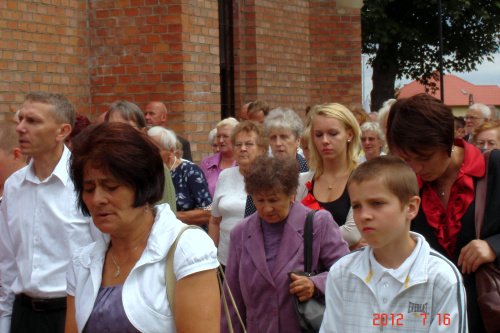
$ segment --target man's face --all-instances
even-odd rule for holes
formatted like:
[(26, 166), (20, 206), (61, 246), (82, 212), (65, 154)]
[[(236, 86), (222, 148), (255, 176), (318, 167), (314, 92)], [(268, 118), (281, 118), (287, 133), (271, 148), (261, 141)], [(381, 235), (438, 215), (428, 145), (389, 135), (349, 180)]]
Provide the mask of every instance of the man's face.
[(263, 111), (261, 110), (256, 113), (248, 116), (248, 118), (249, 120), (258, 122), (262, 124), (264, 123), (264, 120), (265, 116)]
[(151, 104), (147, 105), (144, 113), (146, 122), (147, 125), (154, 126), (164, 126), (167, 119), (167, 115), (159, 104)]
[(481, 111), (477, 109), (469, 109), (465, 118), (466, 122), (465, 128), (466, 128), (467, 133), (473, 133), (476, 128), (485, 122), (485, 119)]
[(22, 106), (19, 117), (20, 122), (16, 128), (19, 138), (20, 147), (22, 154), (34, 157), (54, 150), (59, 143), (63, 142), (65, 138), (71, 130), (66, 134), (63, 128), (66, 124), (58, 124), (55, 119), (52, 110), (53, 106), (49, 104), (39, 102), (25, 101)]

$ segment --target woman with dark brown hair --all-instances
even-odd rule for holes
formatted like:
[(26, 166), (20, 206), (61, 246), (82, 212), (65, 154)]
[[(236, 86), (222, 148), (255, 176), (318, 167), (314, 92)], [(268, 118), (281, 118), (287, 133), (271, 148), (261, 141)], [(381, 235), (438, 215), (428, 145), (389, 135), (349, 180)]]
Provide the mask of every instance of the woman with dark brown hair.
[[(329, 269), (339, 258), (348, 253), (348, 246), (342, 238), (340, 229), (330, 214), (324, 210), (316, 212), (313, 223), (312, 260), (311, 269), (318, 275), (307, 277), (288, 273), (297, 270), (304, 270), (304, 228), (307, 215), (311, 210), (295, 199), (295, 193), (298, 185), (299, 167), (295, 158), (275, 158), (264, 155), (256, 158), (251, 167), (245, 174), (244, 179), (246, 192), (253, 196), (257, 212), (238, 223), (231, 232), (229, 256), (226, 269), (226, 278), (248, 332), (275, 332), (300, 333), (300, 327), (294, 307), (294, 294), (301, 303), (314, 297), (324, 302), (326, 277)], [(231, 315), (232, 323), (240, 324), (235, 312), (231, 306)], [(224, 332), (226, 318), (223, 316), (221, 326)], [(238, 324), (234, 332), (242, 332), (241, 328)]]
[[(91, 216), (94, 224), (106, 237), (75, 252), (67, 274), (67, 286), (68, 300), (66, 322), (66, 332), (210, 332), (219, 332), (220, 310), (219, 291), (215, 269), (218, 265), (215, 248), (206, 233), (200, 230), (187, 230), (178, 241), (173, 267), (177, 282), (175, 286), (175, 316), (167, 297), (165, 283), (166, 259), (167, 253), (184, 224), (177, 219), (167, 204), (152, 207), (162, 197), (164, 182), (164, 166), (157, 147), (145, 134), (136, 130), (129, 124), (107, 122), (89, 126), (74, 140), (70, 168), (70, 175), (75, 185), (78, 205), (84, 215)], [(196, 320), (191, 316), (196, 312)]]
[(461, 139), (454, 139), (454, 118), (450, 108), (437, 99), (427, 94), (419, 94), (412, 97), (398, 100), (390, 109), (387, 126), (387, 142), (392, 153), (402, 158), (414, 171), (417, 175), (422, 200), (421, 209), (412, 223), (412, 230), (422, 234), (432, 247), (454, 262), (462, 271), (467, 294), (469, 331), (474, 332), (481, 332), (485, 331), (477, 301), (475, 273), (482, 264), (495, 262), (500, 254), (500, 215), (497, 207), (500, 200), (500, 152), (493, 151), (489, 160), (488, 190), (484, 215), (484, 223), (479, 240), (475, 237), (475, 186), (477, 179), (485, 176), (485, 161), (480, 150)]

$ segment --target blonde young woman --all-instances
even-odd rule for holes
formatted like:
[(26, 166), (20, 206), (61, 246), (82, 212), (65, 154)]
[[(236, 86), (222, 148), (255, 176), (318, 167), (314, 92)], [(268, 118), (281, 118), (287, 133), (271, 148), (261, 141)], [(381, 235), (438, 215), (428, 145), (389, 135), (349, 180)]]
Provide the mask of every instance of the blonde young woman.
[(331, 213), (336, 223), (340, 226), (344, 240), (353, 248), (360, 242), (361, 236), (354, 223), (350, 201), (346, 187), (349, 176), (358, 163), (357, 157), (359, 153), (360, 141), (360, 128), (354, 115), (345, 107), (336, 103), (330, 103), (314, 106), (309, 114), (310, 132), (309, 148), (310, 152), (309, 166), (312, 171), (300, 175), (297, 199), (307, 206), (312, 209), (325, 209)]

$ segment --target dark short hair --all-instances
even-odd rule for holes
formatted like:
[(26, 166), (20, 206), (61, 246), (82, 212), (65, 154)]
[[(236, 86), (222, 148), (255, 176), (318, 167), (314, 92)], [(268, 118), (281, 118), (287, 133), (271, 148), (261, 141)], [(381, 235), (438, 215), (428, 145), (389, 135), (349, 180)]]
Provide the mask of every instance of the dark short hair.
[(88, 162), (94, 168), (107, 172), (121, 182), (131, 187), (135, 193), (134, 207), (139, 207), (148, 203), (152, 205), (162, 199), (165, 181), (164, 168), (158, 147), (143, 133), (134, 129), (130, 124), (105, 122), (91, 125), (81, 132), (73, 141), (73, 150), (70, 163), (70, 175), (74, 183), (77, 194), (77, 204), (85, 216), (91, 215), (82, 198), (83, 190), (84, 169)]
[(247, 112), (248, 116), (254, 115), (260, 112), (261, 111), (263, 111), (264, 116), (268, 115), (270, 111), (270, 108), (267, 102), (259, 100), (258, 100), (251, 102), (248, 107)]
[(298, 181), (300, 168), (296, 159), (292, 158), (283, 158), (271, 157), (266, 154), (256, 157), (245, 176), (244, 176), (246, 192), (250, 195), (254, 195), (261, 191), (272, 189), (290, 196), (298, 188)]
[(137, 125), (140, 130), (146, 127), (146, 121), (144, 115), (142, 111), (136, 104), (123, 100), (119, 100), (112, 103), (109, 108), (104, 118), (106, 122), (108, 122), (113, 113), (118, 113), (123, 119), (129, 121), (133, 121)]
[(79, 133), (91, 124), (89, 119), (87, 117), (83, 115), (77, 114), (76, 116), (75, 123), (69, 136), (68, 137), (69, 140), (73, 140)]
[(241, 132), (245, 132), (249, 133), (251, 132), (255, 132), (257, 136), (256, 143), (259, 148), (268, 149), (269, 145), (268, 137), (265, 133), (264, 128), (259, 122), (246, 120), (237, 124), (233, 129), (231, 135), (231, 142), (234, 149), (236, 142), (236, 135)]
[(51, 110), (53, 116), (57, 123), (62, 124), (68, 124), (72, 127), (74, 126), (76, 113), (73, 104), (63, 95), (59, 93), (45, 92), (33, 92), (26, 95), (25, 101), (38, 102), (51, 105), (53, 106)]
[(435, 97), (422, 93), (408, 98), (404, 98), (397, 101), (391, 107), (388, 117), (386, 139), (391, 151), (398, 150), (404, 153), (412, 153), (420, 156), (425, 151), (438, 149), (446, 152), (450, 155), (454, 140), (454, 117), (450, 108)]
[(412, 169), (402, 160), (394, 156), (386, 155), (371, 159), (359, 165), (351, 174), (347, 183), (348, 191), (351, 184), (354, 183), (359, 184), (363, 182), (376, 179), (381, 181), (386, 185), (390, 192), (394, 194), (399, 200), (402, 207), (409, 202), (412, 197), (419, 195), (419, 188), (416, 175)]

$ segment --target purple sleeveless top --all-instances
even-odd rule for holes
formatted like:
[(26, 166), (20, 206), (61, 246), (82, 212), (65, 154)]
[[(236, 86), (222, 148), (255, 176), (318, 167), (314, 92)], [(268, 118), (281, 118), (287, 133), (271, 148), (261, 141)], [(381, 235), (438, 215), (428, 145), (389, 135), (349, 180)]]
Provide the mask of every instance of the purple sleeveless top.
[(100, 287), (92, 312), (83, 330), (84, 333), (98, 332), (117, 333), (134, 333), (139, 332), (129, 321), (125, 313), (122, 301), (122, 293), (123, 285), (118, 285), (116, 286), (112, 286)]

